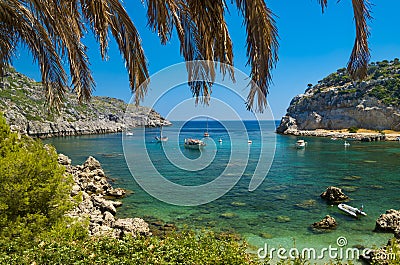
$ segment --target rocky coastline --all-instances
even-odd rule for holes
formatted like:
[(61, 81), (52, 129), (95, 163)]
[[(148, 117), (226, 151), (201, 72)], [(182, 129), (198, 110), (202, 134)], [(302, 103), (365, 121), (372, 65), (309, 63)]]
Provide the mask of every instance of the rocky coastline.
[(90, 156), (82, 165), (71, 165), (71, 159), (60, 153), (58, 159), (58, 163), (66, 168), (66, 174), (71, 174), (74, 182), (70, 194), (71, 200), (77, 205), (65, 215), (83, 223), (88, 222), (88, 230), (90, 236), (105, 236), (120, 239), (127, 235), (135, 237), (139, 235), (144, 236), (151, 236), (164, 237), (178, 229), (173, 223), (166, 223), (151, 216), (128, 218), (117, 218), (117, 210), (123, 203), (119, 200), (128, 195), (130, 193), (121, 188), (115, 188), (111, 185), (110, 180), (105, 174), (99, 161)]
[[(344, 68), (340, 69), (321, 80), (315, 85), (309, 84), (305, 92), (293, 98), (276, 131), (280, 134), (303, 136), (313, 136), (357, 139), (361, 141), (398, 140), (400, 136), (400, 101), (396, 92), (400, 86), (400, 62), (396, 60), (390, 62), (386, 61), (374, 63), (369, 66), (369, 75), (364, 81), (358, 82), (351, 81)], [(368, 133), (352, 133), (349, 128), (358, 129), (365, 129), (371, 131)]]
[(172, 124), (152, 109), (140, 106), (136, 107), (129, 105), (122, 100), (108, 97), (101, 97), (95, 96), (91, 98), (90, 102), (79, 102), (74, 93), (70, 92), (66, 93), (65, 99), (58, 110), (49, 109), (46, 102), (44, 89), (41, 83), (27, 77), (10, 68), (0, 79), (0, 112), (2, 112), (12, 130), (33, 137), (45, 138), (49, 137), (112, 133), (127, 131), (133, 128), (143, 126), (152, 127), (167, 126)]
[(292, 130), (276, 131), (280, 134), (307, 137), (324, 137), (338, 139), (351, 139), (357, 141), (365, 142), (384, 141), (399, 141), (400, 137), (400, 133), (394, 133), (388, 134), (376, 132), (376, 133), (365, 132), (359, 133), (352, 133), (345, 131), (333, 131), (321, 129), (311, 130), (296, 130), (290, 129)]
[(138, 235), (151, 235), (148, 222), (147, 224), (142, 218), (128, 218), (122, 219), (116, 217), (117, 208), (122, 206), (122, 202), (114, 200), (126, 196), (126, 191), (120, 188), (113, 188), (110, 183), (103, 170), (100, 163), (94, 157), (89, 157), (83, 165), (72, 166), (69, 157), (59, 153), (58, 162), (66, 168), (66, 174), (71, 174), (73, 178), (74, 182), (70, 195), (72, 201), (78, 204), (66, 215), (80, 221), (89, 220), (89, 226), (88, 228), (90, 236), (108, 236), (116, 238), (121, 238), (126, 235), (131, 235), (135, 237)]

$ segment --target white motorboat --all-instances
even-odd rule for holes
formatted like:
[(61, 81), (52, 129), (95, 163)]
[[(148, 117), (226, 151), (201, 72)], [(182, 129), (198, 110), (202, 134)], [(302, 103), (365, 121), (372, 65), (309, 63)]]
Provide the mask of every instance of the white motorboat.
[(124, 135), (129, 136), (133, 136), (134, 135), (133, 132), (126, 132), (126, 134)]
[(194, 149), (199, 150), (205, 146), (207, 145), (202, 141), (198, 139), (188, 138), (190, 139), (185, 139), (184, 143), (184, 147), (190, 149)]
[(156, 136), (155, 139), (157, 142), (164, 142), (168, 141), (168, 137), (162, 136)]
[(350, 146), (350, 142), (349, 144), (346, 140), (344, 143), (344, 145), (345, 147)]
[(298, 149), (302, 149), (306, 147), (307, 144), (308, 143), (301, 139), (297, 141), (296, 144), (296, 148)]
[(339, 204), (338, 207), (339, 209), (351, 215), (352, 216), (357, 218), (360, 215), (366, 216), (367, 214), (363, 211), (363, 207), (362, 207), (359, 209), (343, 203), (341, 204)]

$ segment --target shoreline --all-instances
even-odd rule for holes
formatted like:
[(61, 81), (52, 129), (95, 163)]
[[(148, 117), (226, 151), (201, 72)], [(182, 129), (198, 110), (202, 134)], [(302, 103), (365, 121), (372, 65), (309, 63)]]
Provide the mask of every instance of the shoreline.
[(377, 133), (369, 132), (359, 132), (353, 133), (341, 131), (336, 131), (321, 129), (317, 129), (315, 130), (306, 130), (286, 131), (282, 133), (277, 132), (277, 134), (284, 135), (300, 136), (313, 137), (328, 137), (340, 139), (351, 139), (364, 142), (381, 141), (399, 141), (400, 137), (400, 132), (396, 133), (385, 133), (375, 132)]

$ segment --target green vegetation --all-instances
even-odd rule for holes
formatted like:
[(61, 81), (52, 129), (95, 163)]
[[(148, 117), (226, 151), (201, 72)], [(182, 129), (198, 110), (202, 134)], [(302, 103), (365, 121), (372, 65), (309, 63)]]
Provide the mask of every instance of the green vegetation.
[(354, 127), (350, 127), (348, 130), (349, 133), (357, 133), (359, 129), (360, 128)]
[(386, 85), (380, 85), (376, 86), (369, 91), (369, 95), (377, 98), (386, 104), (391, 105), (399, 106), (400, 104), (400, 77), (399, 79), (395, 79), (387, 80), (385, 84)]
[(31, 264), (35, 262), (39, 264), (146, 264), (260, 264), (260, 262), (251, 259), (250, 255), (246, 253), (246, 245), (239, 243), (234, 239), (229, 237), (221, 239), (211, 232), (206, 232), (199, 234), (186, 231), (170, 235), (164, 239), (153, 237), (141, 237), (135, 238), (129, 237), (119, 240), (105, 237), (101, 238), (88, 238), (72, 241), (61, 238), (55, 238), (45, 239), (38, 244), (24, 251), (24, 255), (18, 255), (18, 253), (12, 253), (0, 258), (0, 263), (7, 264)]
[[(363, 82), (352, 82), (345, 68), (338, 69), (336, 72), (329, 75), (317, 83), (327, 88), (332, 87), (338, 87), (337, 90), (339, 94), (349, 94), (360, 93), (360, 96), (368, 96), (376, 98), (386, 105), (400, 106), (400, 60), (396, 57), (393, 61), (384, 60), (380, 62), (371, 62), (367, 71), (367, 76)], [(318, 91), (314, 92), (318, 94)]]
[(236, 237), (227, 235), (218, 235), (211, 232), (194, 233), (189, 231), (177, 232), (165, 238), (151, 237), (126, 237), (121, 240), (106, 237), (98, 238), (92, 238), (88, 236), (88, 220), (79, 221), (65, 216), (65, 212), (73, 207), (69, 195), (71, 188), (72, 180), (71, 176), (65, 175), (65, 168), (59, 165), (57, 161), (57, 154), (54, 148), (43, 144), (40, 140), (36, 140), (10, 132), (9, 127), (0, 113), (0, 257), (0, 264), (260, 264), (255, 257), (247, 253), (247, 245), (238, 241)]
[(62, 117), (65, 121), (74, 122), (84, 117), (88, 119), (96, 119), (103, 114), (113, 114), (118, 116), (122, 116), (126, 109), (127, 105), (124, 101), (118, 99), (106, 97), (92, 97), (91, 102), (83, 104), (78, 101), (73, 93), (66, 93), (64, 102), (60, 108), (60, 112), (54, 109), (49, 109), (46, 100), (42, 83), (38, 83), (19, 73), (14, 70), (14, 68), (10, 67), (6, 70), (5, 76), (0, 81), (0, 111), (4, 112), (17, 112), (23, 116), (29, 121), (50, 122), (56, 122), (59, 117)]
[(38, 235), (61, 220), (65, 211), (71, 208), (72, 204), (69, 200), (69, 192), (71, 189), (72, 178), (64, 175), (64, 168), (57, 163), (57, 154), (54, 148), (49, 146), (45, 146), (38, 140), (34, 140), (27, 137), (23, 137), (11, 132), (4, 118), (0, 116), (0, 206), (0, 242), (7, 242), (11, 240), (20, 246), (24, 246)]
[(337, 73), (333, 73), (326, 77), (322, 80), (323, 83), (328, 84), (328, 86), (338, 85), (342, 85), (351, 81), (351, 77), (346, 74), (339, 69)]
[(373, 258), (371, 264), (375, 265), (390, 264), (400, 264), (400, 251), (399, 244), (397, 243), (395, 238), (393, 238), (390, 242), (388, 246), (386, 246), (386, 252), (382, 253), (377, 256)]

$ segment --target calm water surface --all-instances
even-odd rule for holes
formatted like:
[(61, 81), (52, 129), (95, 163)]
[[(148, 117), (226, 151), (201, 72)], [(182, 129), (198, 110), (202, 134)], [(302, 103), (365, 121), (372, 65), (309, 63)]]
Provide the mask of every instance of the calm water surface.
[[(263, 184), (251, 193), (247, 189), (255, 166), (262, 151), (260, 141), (260, 129), (256, 122), (246, 122), (249, 138), (254, 141), (250, 148), (250, 156), (245, 173), (237, 185), (223, 197), (210, 203), (194, 207), (183, 207), (166, 204), (155, 199), (142, 190), (131, 175), (123, 154), (121, 134), (70, 137), (49, 139), (45, 141), (54, 145), (58, 151), (69, 156), (75, 164), (82, 164), (90, 154), (98, 159), (109, 177), (115, 180), (115, 185), (135, 192), (123, 200), (124, 204), (117, 214), (121, 217), (134, 217), (155, 218), (180, 225), (187, 225), (192, 228), (209, 228), (219, 231), (225, 231), (238, 233), (245, 237), (249, 243), (257, 248), (267, 243), (270, 247), (291, 247), (295, 244), (297, 248), (337, 246), (336, 239), (341, 236), (346, 237), (349, 246), (368, 246), (385, 244), (392, 235), (373, 232), (375, 221), (387, 208), (399, 209), (400, 199), (399, 187), (400, 165), (400, 144), (395, 142), (360, 143), (352, 141), (350, 147), (345, 148), (342, 140), (332, 140), (328, 138), (304, 138), (308, 143), (306, 150), (298, 150), (294, 147), (297, 137), (276, 135), (271, 130), (263, 133), (267, 134), (266, 141), (272, 142), (276, 136), (276, 151), (272, 166)], [(154, 142), (153, 137), (159, 133), (158, 129), (146, 129), (146, 147), (158, 170), (170, 180), (183, 185), (196, 185), (208, 182), (222, 172), (229, 162), (230, 148), (230, 141), (243, 141), (243, 150), (249, 148), (245, 132), (238, 129), (227, 132), (218, 122), (209, 122), (209, 132), (214, 142), (207, 146), (205, 152), (215, 152), (213, 163), (205, 169), (198, 172), (188, 172), (172, 165), (164, 155), (163, 148), (167, 148), (181, 152), (189, 159), (196, 159), (199, 154), (169, 141), (162, 146)], [(358, 207), (363, 204), (368, 216), (357, 220), (343, 214), (335, 207), (327, 204), (318, 197), (330, 185), (339, 186), (352, 198), (351, 205)], [(189, 137), (202, 137), (206, 122), (199, 122), (184, 124), (176, 121), (173, 126), (164, 128), (163, 135), (168, 136), (173, 134), (180, 128), (178, 139)], [(337, 230), (327, 233), (318, 233), (309, 228), (311, 223), (321, 220), (327, 214), (333, 216), (339, 224)], [(124, 139), (134, 146), (140, 139), (136, 132), (131, 138)], [(219, 138), (223, 139), (222, 144), (218, 143)]]

